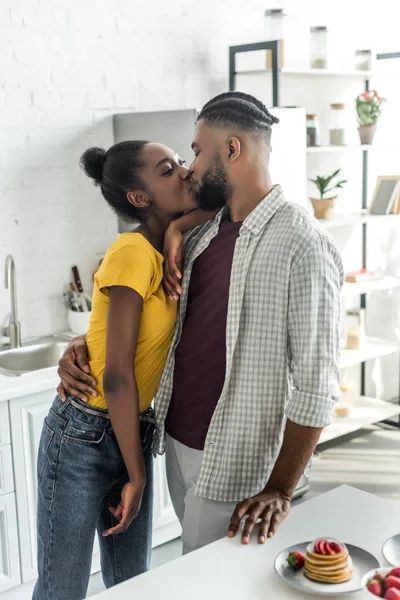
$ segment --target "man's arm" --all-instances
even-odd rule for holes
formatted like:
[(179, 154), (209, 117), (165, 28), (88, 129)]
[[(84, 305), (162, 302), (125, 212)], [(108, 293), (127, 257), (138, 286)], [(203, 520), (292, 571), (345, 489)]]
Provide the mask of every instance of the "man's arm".
[(288, 515), (293, 492), (318, 442), (323, 427), (329, 424), (335, 402), (339, 396), (339, 374), (340, 290), (343, 283), (343, 271), (341, 259), (332, 242), (326, 238), (318, 238), (307, 251), (299, 264), (294, 265), (290, 280), (288, 320), (288, 334), (289, 356), (293, 387), (291, 397), (286, 407), (287, 422), (282, 446), (269, 480), (263, 490), (257, 495), (238, 504), (232, 517), (228, 534), (232, 538), (239, 529), (241, 519), (248, 515), (242, 534), (242, 543), (248, 543), (257, 520), (261, 519), (258, 539), (261, 544), (274, 535), (279, 524)]

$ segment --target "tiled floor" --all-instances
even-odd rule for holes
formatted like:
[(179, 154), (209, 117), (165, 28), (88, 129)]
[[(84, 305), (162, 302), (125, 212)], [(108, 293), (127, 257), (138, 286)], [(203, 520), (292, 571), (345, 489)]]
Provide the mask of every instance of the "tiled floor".
[[(400, 501), (400, 430), (392, 431), (379, 428), (375, 428), (361, 436), (347, 441), (339, 446), (328, 448), (314, 458), (310, 492), (306, 496), (298, 500), (294, 504), (303, 502), (342, 484), (348, 484), (371, 493), (394, 500)], [(178, 539), (163, 546), (156, 548), (153, 553), (152, 568), (179, 557), (181, 552), (181, 545)], [(30, 600), (32, 591), (33, 585), (28, 585), (0, 595), (0, 600)], [(100, 574), (96, 574), (91, 578), (88, 596), (92, 596), (104, 589)]]

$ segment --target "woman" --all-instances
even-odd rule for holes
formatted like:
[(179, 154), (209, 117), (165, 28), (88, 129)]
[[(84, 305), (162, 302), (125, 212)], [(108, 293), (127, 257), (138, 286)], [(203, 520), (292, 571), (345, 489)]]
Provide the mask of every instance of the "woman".
[[(33, 600), (81, 600), (86, 596), (95, 531), (99, 533), (103, 581), (108, 588), (148, 569), (151, 546), (152, 514), (152, 463), (151, 446), (155, 421), (150, 405), (160, 379), (172, 338), (177, 312), (177, 303), (167, 296), (162, 286), (163, 270), (162, 248), (165, 231), (173, 220), (195, 207), (190, 184), (190, 173), (174, 152), (163, 145), (139, 141), (118, 143), (108, 150), (89, 148), (80, 159), (83, 169), (100, 187), (104, 198), (120, 217), (140, 224), (134, 232), (121, 234), (108, 250), (95, 278), (92, 314), (87, 337), (91, 372), (98, 382), (98, 397), (88, 396), (88, 403), (69, 395), (65, 403), (57, 396), (44, 422), (38, 457), (38, 579), (33, 596)], [(211, 215), (197, 210), (181, 217), (181, 230), (189, 229), (207, 220)]]

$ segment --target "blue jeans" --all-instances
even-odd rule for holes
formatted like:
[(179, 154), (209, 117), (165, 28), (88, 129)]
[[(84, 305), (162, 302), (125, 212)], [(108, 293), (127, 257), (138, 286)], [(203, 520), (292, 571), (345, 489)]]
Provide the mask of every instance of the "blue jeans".
[(125, 533), (102, 538), (103, 531), (118, 523), (109, 510), (109, 506), (116, 507), (120, 500), (122, 487), (128, 480), (128, 475), (107, 411), (95, 408), (71, 396), (65, 403), (57, 396), (44, 422), (39, 448), (38, 461), (38, 497), (37, 518), (38, 540), (38, 579), (33, 594), (33, 600), (82, 600), (86, 595), (89, 580), (94, 538), (97, 529), (100, 546), (102, 575), (105, 586), (110, 587), (146, 571), (150, 560), (152, 531), (153, 463), (151, 448), (154, 430), (154, 420), (151, 409), (141, 416), (141, 437), (147, 477), (140, 513)]

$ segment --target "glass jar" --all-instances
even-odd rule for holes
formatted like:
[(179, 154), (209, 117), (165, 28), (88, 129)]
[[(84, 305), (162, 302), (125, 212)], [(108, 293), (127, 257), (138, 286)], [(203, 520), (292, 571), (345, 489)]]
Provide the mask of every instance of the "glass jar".
[(314, 147), (320, 145), (320, 134), (318, 116), (315, 114), (307, 114), (306, 117), (307, 144), (307, 147)]
[(364, 347), (366, 334), (365, 331), (365, 309), (355, 309), (347, 311), (346, 328), (347, 333), (346, 336), (346, 349), (353, 350), (358, 350)]
[(330, 145), (339, 146), (346, 145), (346, 137), (345, 133), (346, 121), (346, 105), (341, 103), (335, 103), (330, 105), (330, 128), (329, 133)]
[[(286, 15), (284, 14), (282, 9), (265, 10), (265, 33), (266, 31), (265, 41), (272, 41), (279, 40), (279, 66), (280, 68), (284, 67), (284, 50), (285, 52), (284, 43), (284, 32), (286, 20)], [(272, 68), (272, 55), (271, 51), (267, 51), (266, 55), (267, 61), (266, 68)]]
[(355, 55), (355, 69), (359, 71), (372, 71), (372, 50), (356, 50)]
[(328, 34), (327, 26), (322, 26), (320, 27), (313, 27), (310, 29), (311, 39), (310, 37), (311, 48), (311, 68), (316, 69), (326, 69), (327, 67)]

